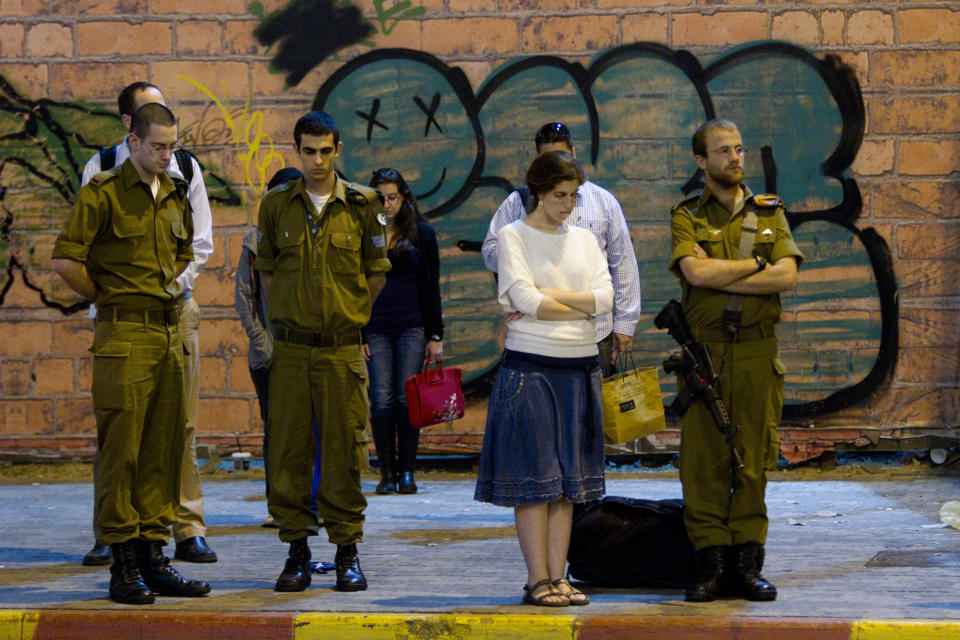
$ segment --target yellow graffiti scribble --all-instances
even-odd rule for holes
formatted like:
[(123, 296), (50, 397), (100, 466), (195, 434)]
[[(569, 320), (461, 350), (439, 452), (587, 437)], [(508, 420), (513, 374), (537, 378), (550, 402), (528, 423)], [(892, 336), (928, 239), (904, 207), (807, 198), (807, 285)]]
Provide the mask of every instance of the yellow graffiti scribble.
[(254, 189), (259, 197), (267, 184), (271, 166), (274, 161), (279, 162), (278, 170), (286, 165), (282, 156), (275, 152), (272, 138), (263, 129), (263, 114), (260, 110), (249, 111), (251, 96), (247, 97), (243, 109), (237, 120), (232, 116), (228, 101), (227, 107), (203, 83), (183, 75), (177, 75), (177, 78), (187, 81), (209, 98), (220, 110), (227, 127), (231, 133), (233, 146), (245, 149), (237, 154), (244, 169), (246, 184)]

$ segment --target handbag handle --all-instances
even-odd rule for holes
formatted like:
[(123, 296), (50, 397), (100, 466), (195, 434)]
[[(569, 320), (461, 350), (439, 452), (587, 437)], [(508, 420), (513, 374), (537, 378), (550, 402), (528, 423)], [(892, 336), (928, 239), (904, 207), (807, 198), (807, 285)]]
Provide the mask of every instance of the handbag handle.
[[(426, 381), (430, 383), (437, 383), (443, 380), (444, 376), (442, 362), (442, 358), (434, 360), (426, 360), (423, 371), (423, 375)], [(431, 362), (435, 362), (438, 366), (433, 369), (430, 368)]]

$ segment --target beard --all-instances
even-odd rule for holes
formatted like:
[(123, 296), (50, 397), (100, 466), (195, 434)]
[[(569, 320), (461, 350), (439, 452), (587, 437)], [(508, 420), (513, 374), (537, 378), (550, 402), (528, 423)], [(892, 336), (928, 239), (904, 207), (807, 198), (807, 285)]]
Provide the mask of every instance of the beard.
[(743, 169), (740, 167), (730, 169), (718, 170), (715, 171), (708, 168), (707, 173), (711, 180), (725, 187), (735, 187), (742, 183), (743, 179)]

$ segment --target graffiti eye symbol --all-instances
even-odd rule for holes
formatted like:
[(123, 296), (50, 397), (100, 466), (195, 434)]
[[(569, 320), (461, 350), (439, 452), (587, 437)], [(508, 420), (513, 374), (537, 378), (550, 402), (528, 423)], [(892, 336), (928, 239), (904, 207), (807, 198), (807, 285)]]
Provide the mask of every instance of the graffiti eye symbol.
[(418, 95), (412, 98), (417, 105), (426, 115), (427, 119), (424, 131), (424, 138), (428, 136), (431, 125), (435, 126), (438, 132), (442, 135), (443, 131), (436, 119), (435, 114), (440, 102), (441, 97), (439, 92), (433, 95), (429, 108)]
[(375, 98), (371, 106), (370, 113), (368, 114), (358, 110), (354, 112), (360, 117), (367, 121), (367, 128), (366, 139), (368, 143), (371, 141), (373, 127), (375, 125), (385, 130), (389, 130), (389, 127), (376, 119), (381, 103), (379, 99)]

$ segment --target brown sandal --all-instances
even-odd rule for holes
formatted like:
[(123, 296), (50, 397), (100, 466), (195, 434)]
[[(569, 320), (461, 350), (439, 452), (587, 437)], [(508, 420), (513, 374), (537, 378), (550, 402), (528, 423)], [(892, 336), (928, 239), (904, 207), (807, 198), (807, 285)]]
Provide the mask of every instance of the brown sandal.
[(560, 578), (551, 582), (554, 587), (559, 587), (564, 585), (570, 590), (566, 593), (558, 590), (559, 594), (566, 596), (570, 606), (582, 606), (590, 604), (590, 597), (578, 589), (572, 586), (568, 580), (564, 578)]
[[(552, 582), (548, 577), (532, 585), (524, 585), (523, 590), (524, 590), (523, 603), (536, 606), (553, 607), (565, 607), (570, 605), (569, 599), (564, 596), (555, 589)], [(550, 587), (542, 592), (538, 597), (532, 594), (541, 587)], [(553, 597), (560, 597), (564, 597), (564, 601), (547, 601), (546, 598)]]

